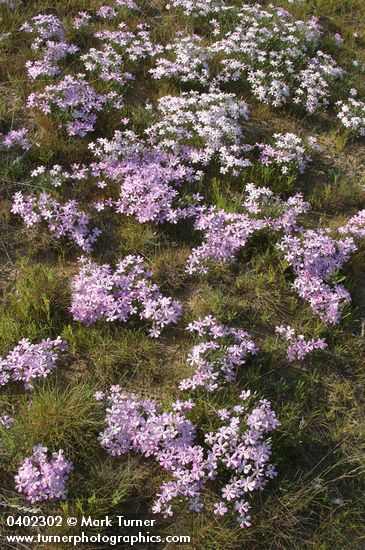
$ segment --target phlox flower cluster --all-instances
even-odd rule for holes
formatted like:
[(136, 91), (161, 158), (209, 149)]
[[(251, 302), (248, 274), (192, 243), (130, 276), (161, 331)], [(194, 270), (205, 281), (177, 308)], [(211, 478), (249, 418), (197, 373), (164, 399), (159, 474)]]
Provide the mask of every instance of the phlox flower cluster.
[(293, 288), (298, 292), (299, 296), (308, 302), (312, 309), (325, 323), (334, 324), (339, 322), (343, 305), (350, 300), (350, 295), (342, 284), (332, 283), (331, 280), (344, 263), (348, 261), (350, 254), (356, 250), (355, 243), (351, 237), (347, 237), (342, 240), (334, 240), (329, 234), (329, 230), (306, 230), (300, 235), (285, 235), (276, 247), (284, 253), (286, 260), (294, 270), (295, 276)]
[(304, 201), (301, 194), (297, 194), (284, 202), (279, 197), (275, 197), (272, 191), (266, 187), (258, 188), (249, 183), (246, 187), (247, 196), (244, 206), (246, 213), (229, 213), (214, 206), (210, 207), (203, 206), (195, 208), (197, 213), (194, 224), (195, 229), (203, 232), (203, 242), (200, 246), (193, 248), (188, 260), (187, 267), (188, 273), (206, 273), (210, 265), (222, 262), (229, 263), (235, 262), (237, 255), (245, 246), (250, 236), (256, 232), (267, 228), (277, 232), (282, 231), (289, 233), (300, 228), (297, 224), (297, 217), (309, 210), (310, 205)]
[(153, 511), (167, 517), (173, 515), (172, 505), (174, 501), (186, 501), (191, 511), (200, 512), (203, 507), (203, 491), (210, 482), (216, 479), (229, 480), (223, 486), (221, 492), (221, 501), (215, 503), (215, 513), (222, 516), (230, 509), (236, 512), (238, 522), (241, 528), (250, 525), (250, 516), (246, 515), (249, 508), (248, 495), (254, 491), (263, 489), (268, 479), (276, 475), (273, 465), (269, 464), (271, 453), (271, 448), (266, 435), (280, 425), (268, 401), (263, 400), (254, 408), (250, 408), (245, 402), (249, 393), (243, 392), (240, 403), (231, 410), (218, 411), (217, 422), (219, 426), (216, 430), (203, 435), (204, 445), (197, 444), (197, 428), (187, 417), (185, 413), (193, 405), (189, 401), (186, 408), (180, 401), (173, 403), (174, 412), (164, 411), (155, 401), (138, 399), (135, 394), (124, 393), (119, 386), (114, 386), (106, 397), (98, 391), (97, 400), (105, 399), (107, 404), (105, 421), (106, 426), (99, 438), (101, 445), (114, 457), (133, 451), (148, 457), (153, 457), (162, 468), (170, 472), (172, 479), (162, 485), (153, 506)]
[(23, 460), (15, 477), (16, 488), (19, 492), (24, 494), (29, 502), (34, 503), (54, 499), (66, 499), (66, 486), (70, 473), (73, 468), (72, 462), (68, 461), (64, 456), (64, 450), (52, 453), (51, 458), (48, 458), (48, 449), (41, 445), (33, 447), (33, 452), (31, 456)]
[(315, 49), (321, 35), (321, 28), (316, 18), (312, 18), (307, 21), (296, 20), (290, 13), (283, 9), (270, 6), (264, 9), (258, 4), (244, 4), (238, 14), (238, 23), (235, 29), (227, 34), (222, 38), (209, 46), (209, 52), (220, 55), (222, 68), (215, 80), (218, 84), (246, 78), (249, 83), (253, 94), (258, 100), (273, 106), (278, 107), (290, 101), (301, 81), (299, 74), (309, 53)]
[(95, 33), (95, 37), (103, 42), (101, 49), (92, 48), (84, 55), (81, 58), (87, 71), (92, 71), (97, 73), (100, 79), (107, 81), (116, 83), (123, 86), (129, 81), (133, 80), (134, 76), (130, 71), (125, 69), (129, 62), (135, 62), (139, 60), (153, 56), (163, 51), (163, 47), (151, 41), (149, 27), (144, 24), (137, 25), (136, 32), (131, 32), (125, 23), (118, 24), (118, 30), (102, 30)]
[(229, 213), (214, 206), (210, 207), (201, 206), (197, 210), (197, 215), (194, 224), (195, 229), (203, 232), (203, 243), (197, 247), (193, 248), (188, 259), (187, 268), (187, 272), (191, 274), (196, 272), (201, 273), (206, 273), (211, 264), (228, 263), (233, 263), (236, 259), (238, 253), (246, 244), (250, 236), (257, 231), (267, 227), (267, 221), (250, 217), (248, 214)]
[(134, 78), (132, 74), (123, 70), (124, 68), (124, 58), (111, 44), (105, 44), (102, 49), (91, 48), (86, 55), (81, 56), (82, 61), (84, 62), (85, 70), (96, 72), (101, 80), (114, 82), (122, 86)]
[(17, 130), (12, 130), (7, 133), (2, 139), (2, 144), (6, 149), (10, 149), (14, 147), (20, 147), (22, 150), (27, 151), (31, 148), (31, 145), (28, 138), (28, 129), (24, 128), (21, 128)]
[(74, 19), (73, 24), (73, 28), (78, 30), (83, 28), (87, 26), (92, 17), (90, 13), (83, 11), (79, 11)]
[(161, 116), (159, 121), (149, 127), (146, 132), (151, 141), (161, 147), (180, 155), (191, 163), (205, 166), (214, 159), (220, 164), (220, 173), (226, 173), (231, 170), (235, 174), (252, 163), (243, 155), (252, 147), (243, 144), (242, 122), (247, 121), (249, 114), (248, 108), (245, 102), (237, 99), (235, 95), (216, 91), (209, 93), (200, 93), (193, 91), (183, 93), (179, 96), (164, 96), (159, 100), (158, 109)]
[(241, 403), (232, 407), (232, 411), (225, 409), (218, 411), (218, 415), (221, 420), (221, 425), (217, 430), (205, 434), (205, 443), (208, 447), (206, 466), (208, 470), (208, 479), (219, 479), (222, 471), (231, 477), (223, 486), (221, 490), (221, 500), (214, 504), (214, 513), (219, 516), (223, 516), (229, 511), (234, 511), (240, 528), (245, 528), (251, 526), (251, 517), (247, 513), (250, 507), (248, 500), (250, 493), (263, 490), (267, 484), (269, 479), (275, 478), (277, 474), (274, 465), (270, 464), (271, 452), (271, 445), (267, 439), (267, 435), (281, 425), (267, 400), (260, 400), (257, 406), (251, 409), (245, 402), (249, 396), (250, 391), (240, 394)]
[(100, 401), (105, 399), (109, 403), (105, 420), (106, 428), (100, 435), (99, 441), (111, 456), (119, 456), (135, 449), (148, 457), (159, 451), (168, 451), (179, 444), (191, 446), (195, 437), (195, 426), (180, 412), (162, 412), (157, 402), (150, 400), (139, 400), (135, 394), (122, 392), (120, 386), (111, 386), (109, 395), (105, 396), (101, 391), (96, 394), (96, 398)]
[(334, 82), (345, 75), (346, 73), (336, 62), (331, 56), (319, 50), (314, 57), (308, 61), (307, 67), (300, 71), (298, 78), (300, 83), (295, 92), (293, 102), (304, 106), (308, 113), (312, 114), (320, 108), (328, 106)]
[(132, 0), (114, 0), (113, 6), (109, 5), (102, 5), (96, 12), (98, 16), (104, 19), (113, 19), (119, 15), (120, 8), (125, 8), (133, 10), (137, 10), (139, 9), (136, 3)]
[(179, 385), (180, 390), (193, 390), (199, 387), (202, 387), (210, 392), (217, 390), (222, 385), (222, 381), (232, 382), (235, 379), (238, 368), (245, 365), (247, 355), (255, 355), (258, 349), (247, 332), (218, 324), (216, 319), (211, 315), (188, 324), (187, 330), (197, 333), (202, 341), (192, 347), (189, 353), (187, 362), (195, 368), (194, 374), (189, 378), (182, 380)]
[(138, 5), (133, 1), (135, 0), (115, 0), (114, 2), (117, 7), (121, 8), (125, 8), (133, 10), (137, 10), (139, 9)]
[(14, 418), (13, 418), (8, 415), (3, 415), (5, 416), (0, 416), (0, 426), (2, 426), (7, 429), (10, 429), (14, 422)]
[(106, 5), (102, 5), (96, 12), (98, 16), (104, 19), (114, 19), (118, 14), (117, 10), (111, 6)]
[(28, 76), (33, 80), (41, 76), (56, 76), (60, 71), (57, 63), (69, 54), (73, 54), (78, 51), (78, 47), (72, 44), (68, 44), (66, 40), (63, 24), (56, 16), (49, 14), (39, 14), (32, 18), (29, 22), (25, 22), (21, 27), (22, 30), (32, 35), (33, 39), (31, 46), (32, 50), (41, 58), (34, 61), (27, 61), (26, 65)]
[(360, 100), (355, 97), (350, 97), (345, 101), (341, 101), (337, 102), (338, 113), (337, 116), (345, 128), (349, 129), (356, 136), (365, 136), (365, 102)]
[(140, 318), (152, 322), (152, 327), (149, 331), (151, 336), (158, 337), (165, 326), (177, 322), (181, 314), (181, 304), (170, 297), (163, 296), (158, 285), (151, 282), (152, 273), (143, 266), (143, 257), (129, 255), (119, 262), (114, 273), (110, 266), (106, 264), (100, 266), (82, 257), (80, 273), (75, 276), (72, 282), (72, 300), (70, 310), (74, 319), (89, 325), (99, 320), (126, 322), (131, 316), (136, 315)]
[(21, 29), (33, 36), (33, 41), (30, 47), (34, 50), (39, 50), (45, 47), (48, 40), (52, 38), (61, 41), (65, 39), (65, 34), (63, 25), (59, 18), (51, 14), (43, 14), (41, 13), (31, 18), (31, 20), (22, 24)]
[(92, 247), (100, 233), (99, 228), (89, 229), (90, 217), (86, 214), (78, 209), (78, 203), (74, 200), (69, 200), (62, 204), (57, 201), (47, 193), (43, 192), (38, 197), (34, 195), (28, 195), (24, 196), (22, 192), (17, 192), (13, 198), (12, 212), (21, 216), (26, 226), (31, 227), (44, 221), (52, 234), (57, 239), (64, 237), (76, 243), (80, 248), (86, 252), (90, 252)]
[(65, 168), (58, 164), (53, 165), (51, 168), (47, 169), (45, 165), (40, 165), (33, 170), (30, 175), (40, 186), (51, 186), (56, 188), (62, 186), (62, 184), (68, 181), (79, 181), (86, 180), (90, 175), (90, 170), (88, 165), (74, 163), (68, 172)]
[(11, 381), (22, 382), (26, 390), (33, 390), (33, 380), (40, 378), (44, 378), (56, 367), (59, 357), (59, 353), (67, 349), (67, 343), (58, 337), (54, 340), (46, 339), (33, 345), (28, 339), (23, 339), (13, 348), (5, 358), (0, 358), (0, 386), (4, 385)]
[(43, 92), (30, 93), (27, 104), (28, 108), (39, 108), (43, 113), (47, 114), (54, 113), (59, 115), (62, 121), (66, 116), (66, 125), (67, 133), (71, 136), (78, 136), (82, 137), (94, 130), (94, 126), (96, 122), (96, 113), (102, 110), (108, 100), (116, 100), (116, 95), (114, 91), (107, 94), (99, 94), (86, 82), (84, 74), (79, 74), (75, 76), (67, 75), (58, 83), (54, 85), (47, 85)]
[(303, 174), (308, 163), (312, 162), (311, 151), (319, 149), (315, 138), (310, 137), (305, 140), (292, 133), (282, 134), (278, 133), (273, 135), (274, 141), (273, 145), (261, 143), (256, 144), (260, 151), (259, 161), (265, 166), (269, 166), (276, 169), (281, 173), (287, 175), (295, 175), (298, 173)]
[(163, 51), (164, 47), (162, 45), (156, 44), (152, 41), (148, 24), (138, 24), (135, 32), (131, 31), (125, 23), (120, 23), (118, 26), (118, 30), (101, 30), (96, 32), (94, 36), (102, 41), (104, 45), (114, 49), (116, 53), (121, 55), (130, 61), (135, 61), (155, 56)]
[(225, 0), (169, 0), (169, 4), (166, 4), (166, 9), (171, 10), (175, 8), (182, 8), (184, 15), (195, 17), (204, 16), (232, 9), (232, 7), (227, 5)]
[(348, 221), (346, 225), (339, 228), (338, 230), (340, 234), (345, 235), (351, 235), (357, 238), (365, 238), (365, 210), (361, 210), (354, 216)]
[(114, 0), (113, 5), (102, 5), (96, 12), (98, 16), (104, 19), (113, 19), (119, 15), (120, 8), (124, 8), (133, 10), (137, 10), (139, 9), (136, 3), (132, 0)]
[(187, 184), (196, 181), (199, 177), (193, 169), (183, 164), (178, 156), (174, 154), (155, 147), (149, 147), (132, 131), (116, 131), (112, 140), (102, 138), (89, 145), (98, 161), (92, 164), (92, 171), (94, 176), (101, 176), (110, 180), (120, 182), (120, 194), (117, 200), (108, 199), (104, 201), (99, 201), (95, 207), (102, 210), (106, 204), (113, 207), (119, 213), (135, 217), (140, 223), (149, 222), (161, 223), (166, 222), (175, 223), (179, 219), (195, 214), (194, 205), (184, 206), (183, 201), (179, 196), (179, 189), (183, 183)]
[(176, 39), (170, 44), (165, 47), (165, 52), (172, 58), (162, 57), (157, 59), (154, 68), (150, 69), (150, 74), (156, 79), (170, 78), (172, 77), (182, 82), (198, 82), (204, 85), (209, 84), (209, 57), (206, 47), (202, 46), (202, 38), (197, 35), (188, 35), (186, 36), (182, 33), (178, 33)]
[(290, 344), (287, 349), (287, 356), (289, 361), (302, 360), (309, 354), (317, 350), (323, 350), (327, 348), (327, 344), (324, 339), (315, 339), (305, 340), (305, 338), (302, 334), (295, 337), (295, 331), (289, 326), (286, 327), (281, 325), (275, 327), (275, 332), (285, 338)]

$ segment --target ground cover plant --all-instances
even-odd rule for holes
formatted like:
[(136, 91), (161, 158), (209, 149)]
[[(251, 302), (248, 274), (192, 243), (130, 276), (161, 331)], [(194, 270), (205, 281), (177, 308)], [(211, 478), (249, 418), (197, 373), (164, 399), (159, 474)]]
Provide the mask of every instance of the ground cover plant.
[[(361, 548), (364, 544), (365, 474), (364, 404), (365, 384), (365, 8), (361, 0), (284, 0), (240, 3), (236, 0), (102, 0), (0, 1), (0, 217), (1, 300), (0, 311), (0, 535), (8, 534), (8, 513), (71, 516), (155, 518), (159, 535), (190, 535), (190, 543), (164, 543), (160, 548), (249, 549)], [(65, 524), (40, 528), (43, 534), (76, 534)], [(112, 534), (110, 528), (87, 526), (85, 532)], [(29, 528), (19, 525), (13, 532), (30, 534)]]

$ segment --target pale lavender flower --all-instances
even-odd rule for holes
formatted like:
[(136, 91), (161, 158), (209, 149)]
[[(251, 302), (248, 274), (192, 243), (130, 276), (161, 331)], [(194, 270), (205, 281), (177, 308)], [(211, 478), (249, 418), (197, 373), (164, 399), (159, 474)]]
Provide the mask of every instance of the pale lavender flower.
[(129, 72), (124, 70), (125, 62), (125, 56), (117, 51), (111, 44), (106, 44), (100, 49), (92, 48), (80, 58), (84, 62), (85, 70), (95, 72), (98, 74), (99, 78), (108, 82), (114, 82), (121, 86), (123, 86), (135, 77)]
[(95, 33), (95, 37), (99, 39), (105, 44), (113, 47), (117, 53), (125, 56), (128, 60), (133, 62), (155, 56), (156, 55), (164, 51), (164, 47), (162, 45), (154, 43), (151, 38), (151, 34), (148, 25), (144, 24), (137, 25), (136, 29), (133, 33), (124, 22), (118, 25), (118, 30), (100, 30)]
[(309, 60), (307, 67), (300, 71), (298, 77), (299, 85), (296, 90), (293, 101), (297, 104), (303, 105), (311, 115), (321, 107), (326, 107), (329, 103), (334, 83), (345, 76), (346, 72), (341, 68), (331, 56), (318, 50), (315, 57)]
[(225, 515), (228, 511), (228, 509), (225, 503), (226, 502), (219, 502), (214, 504), (214, 514), (221, 516)]
[(233, 9), (233, 6), (227, 5), (226, 0), (169, 0), (168, 4), (166, 4), (166, 9), (171, 10), (175, 8), (180, 8), (185, 15), (195, 17), (204, 16), (208, 15), (212, 13), (217, 13)]
[(99, 17), (106, 19), (111, 19), (115, 18), (118, 14), (117, 10), (111, 6), (103, 5), (96, 12)]
[(270, 5), (264, 8), (257, 4), (242, 4), (237, 16), (238, 22), (235, 28), (226, 34), (219, 40), (208, 47), (208, 51), (212, 54), (218, 53), (221, 58), (221, 69), (213, 82), (217, 85), (239, 80), (243, 80), (249, 83), (253, 94), (258, 100), (274, 107), (279, 107), (292, 99), (301, 83), (300, 73), (304, 67), (307, 56), (317, 45), (322, 31), (317, 19), (313, 17), (307, 21), (297, 20), (288, 11)]

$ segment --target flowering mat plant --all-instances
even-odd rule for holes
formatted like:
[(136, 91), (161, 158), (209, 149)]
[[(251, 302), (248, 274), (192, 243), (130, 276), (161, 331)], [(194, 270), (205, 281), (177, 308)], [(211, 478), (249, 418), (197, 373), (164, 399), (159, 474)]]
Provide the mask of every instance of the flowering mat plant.
[[(61, 517), (62, 533), (74, 533), (64, 518), (154, 518), (163, 539), (176, 532), (190, 536), (189, 548), (248, 549), (360, 548), (365, 536), (363, 523), (365, 472), (364, 436), (365, 354), (365, 5), (359, 0), (281, 0), (243, 3), (236, 0), (99, 0), (64, 2), (0, 0), (0, 207), (1, 221), (0, 250), (0, 516), (35, 514)], [(90, 526), (107, 533), (108, 521)], [(16, 532), (27, 533), (26, 524), (19, 520)], [(41, 533), (55, 533), (48, 523)]]

